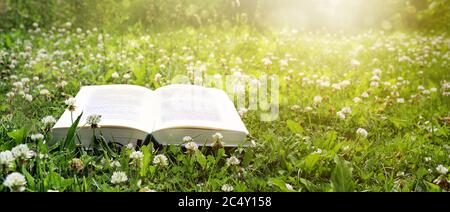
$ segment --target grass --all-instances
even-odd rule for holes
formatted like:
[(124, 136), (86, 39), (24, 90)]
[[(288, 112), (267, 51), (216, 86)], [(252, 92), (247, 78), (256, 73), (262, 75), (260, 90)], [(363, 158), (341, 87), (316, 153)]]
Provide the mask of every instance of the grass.
[[(10, 150), (20, 144), (25, 144), (32, 152), (15, 158), (11, 163), (1, 164), (0, 183), (12, 172), (20, 172), (26, 179), (25, 191), (214, 191), (229, 190), (225, 184), (231, 185), (234, 191), (444, 191), (449, 189), (449, 177), (445, 169), (450, 166), (449, 127), (450, 91), (449, 53), (450, 39), (444, 35), (425, 35), (411, 32), (386, 34), (381, 32), (369, 32), (357, 35), (331, 34), (321, 32), (271, 31), (260, 33), (244, 27), (234, 28), (226, 31), (213, 28), (193, 29), (188, 28), (177, 31), (144, 33), (110, 34), (95, 29), (79, 30), (64, 26), (51, 30), (34, 28), (27, 30), (13, 30), (0, 34), (0, 151)], [(95, 151), (89, 151), (69, 144), (62, 141), (53, 146), (46, 145), (52, 139), (50, 128), (41, 122), (45, 116), (59, 117), (66, 108), (64, 101), (77, 93), (81, 85), (124, 83), (140, 85), (153, 89), (166, 85), (176, 74), (189, 74), (189, 70), (199, 70), (204, 65), (208, 74), (230, 75), (239, 72), (250, 77), (276, 73), (280, 79), (280, 105), (279, 118), (271, 122), (261, 122), (259, 116), (263, 111), (249, 111), (242, 116), (250, 133), (247, 142), (254, 141), (252, 147), (214, 150), (202, 148), (192, 154), (188, 154), (179, 146), (169, 146), (154, 151), (152, 145), (135, 148), (110, 149), (105, 145)], [(125, 172), (126, 181), (115, 184), (111, 182), (113, 172)], [(160, 153), (168, 158), (168, 166), (155, 164), (154, 159)], [(130, 153), (138, 150), (144, 154), (141, 159), (130, 159)], [(239, 165), (232, 165), (226, 161), (233, 156), (239, 159)], [(347, 107), (344, 120), (336, 114)], [(15, 190), (1, 183), (0, 191)], [(356, 132), (360, 128), (367, 130), (367, 137)], [(27, 94), (32, 96), (32, 102), (25, 98)], [(120, 75), (117, 79), (113, 77), (115, 71)], [(44, 138), (36, 138), (35, 134), (42, 134)]]

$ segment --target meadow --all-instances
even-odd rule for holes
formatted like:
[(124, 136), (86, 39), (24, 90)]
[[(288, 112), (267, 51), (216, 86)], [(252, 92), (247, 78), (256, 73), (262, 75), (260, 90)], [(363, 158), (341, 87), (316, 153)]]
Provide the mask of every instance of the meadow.
[[(83, 29), (75, 27), (70, 22), (56, 27), (45, 29), (37, 24), (0, 33), (0, 191), (256, 191), (448, 191), (450, 187), (448, 169), (450, 165), (450, 39), (446, 33), (388, 32), (373, 30), (354, 34), (322, 31), (270, 30), (259, 32), (247, 26), (188, 28), (161, 32), (109, 33), (95, 28)], [(136, 147), (110, 148), (107, 144), (95, 150), (85, 149), (68, 140), (49, 145), (52, 138), (51, 127), (71, 102), (67, 100), (74, 96), (82, 85), (129, 83), (154, 89), (168, 84), (175, 73), (191, 76), (196, 69), (205, 74), (248, 76), (275, 75), (280, 78), (279, 117), (275, 121), (263, 122), (258, 115), (264, 111), (238, 109), (250, 133), (247, 140), (250, 146), (230, 149), (182, 148), (183, 145), (154, 148), (152, 144)]]

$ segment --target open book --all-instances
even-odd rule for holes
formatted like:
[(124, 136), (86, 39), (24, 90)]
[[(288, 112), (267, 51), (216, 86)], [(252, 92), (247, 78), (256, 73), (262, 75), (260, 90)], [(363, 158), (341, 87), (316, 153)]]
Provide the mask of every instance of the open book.
[(93, 136), (91, 128), (86, 123), (86, 118), (90, 115), (101, 115), (101, 120), (99, 124), (101, 133), (107, 141), (123, 144), (142, 142), (151, 137), (160, 144), (183, 144), (183, 137), (190, 136), (199, 145), (211, 145), (213, 141), (212, 135), (218, 132), (222, 134), (226, 146), (237, 146), (245, 140), (248, 132), (236, 110), (233, 103), (225, 92), (219, 89), (190, 85), (177, 84), (162, 87), (153, 91), (143, 87), (132, 85), (107, 85), (82, 87), (76, 97), (76, 109), (72, 114), (67, 109), (57, 122), (53, 128), (54, 139), (64, 139), (72, 123), (72, 116), (74, 120), (83, 112), (79, 127), (78, 136), (84, 146), (90, 146)]

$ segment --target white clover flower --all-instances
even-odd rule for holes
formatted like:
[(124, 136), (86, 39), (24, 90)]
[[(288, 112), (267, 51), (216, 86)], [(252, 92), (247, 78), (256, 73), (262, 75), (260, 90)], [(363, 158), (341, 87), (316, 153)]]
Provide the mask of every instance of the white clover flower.
[(379, 85), (380, 84), (376, 81), (372, 81), (370, 84), (371, 87), (378, 87)]
[(218, 132), (214, 134), (213, 133), (212, 137), (214, 141), (218, 141), (223, 139), (223, 135), (220, 133)]
[(292, 185), (291, 185), (287, 183), (285, 185), (286, 189), (291, 190), (289, 191), (293, 191), (294, 190)]
[(93, 126), (98, 125), (100, 123), (101, 119), (101, 115), (95, 114), (91, 115), (89, 115), (86, 119), (86, 124)]
[(32, 102), (33, 100), (33, 96), (29, 94), (25, 94), (24, 99), (25, 97), (25, 100), (29, 101), (27, 102)]
[(50, 95), (50, 91), (46, 89), (42, 89), (41, 91), (40, 89), (40, 95), (46, 96)]
[(162, 76), (160, 73), (156, 73), (154, 77), (154, 81), (159, 82), (161, 80)]
[(351, 60), (351, 65), (354, 66), (359, 66), (360, 64), (360, 62), (358, 60), (354, 59)]
[(262, 63), (267, 66), (272, 64), (272, 60), (271, 62), (270, 58), (267, 57), (262, 59)]
[(232, 186), (228, 184), (224, 184), (221, 188), (222, 191), (227, 192), (232, 192), (234, 190), (233, 186)]
[(418, 90), (423, 91), (421, 90), (425, 90), (425, 87), (421, 85), (419, 85), (418, 88)]
[(351, 108), (347, 107), (345, 107), (341, 109), (341, 112), (345, 114), (351, 114), (352, 112)]
[(114, 172), (111, 178), (111, 183), (116, 184), (124, 183), (124, 182), (128, 181), (128, 178), (125, 172), (119, 171), (118, 172)]
[(4, 186), (9, 188), (11, 191), (16, 192), (21, 192), (25, 190), (25, 187), (27, 183), (24, 176), (20, 173), (16, 172), (14, 172), (8, 175), (3, 183)]
[(431, 88), (430, 87), (430, 92), (437, 92), (437, 88), (435, 87)]
[(24, 160), (32, 158), (34, 156), (34, 152), (28, 148), (29, 147), (25, 144), (20, 144), (16, 146), (15, 146), (11, 151), (15, 158), (21, 159), (25, 159)]
[(364, 129), (362, 128), (358, 128), (356, 132), (358, 134), (361, 136), (366, 138), (368, 136), (368, 132)]
[(233, 156), (229, 158), (228, 158), (227, 162), (231, 165), (239, 165), (240, 164), (240, 160), (234, 156)]
[(118, 168), (122, 166), (121, 165), (119, 161), (112, 161), (110, 164), (110, 166), (114, 168)]
[(10, 167), (13, 166), (14, 161), (15, 159), (11, 151), (7, 150), (6, 151), (0, 152), (0, 166)]
[(248, 112), (248, 109), (244, 108), (240, 108), (238, 111), (238, 112), (240, 116), (240, 117), (244, 117), (247, 112)]
[(339, 111), (335, 114), (341, 119), (345, 119), (346, 117), (344, 112), (340, 111)]
[(370, 97), (368, 96), (370, 95), (366, 92), (363, 92), (361, 95), (361, 97), (366, 98)]
[(123, 75), (123, 78), (127, 80), (131, 78), (131, 75), (128, 73), (127, 73)]
[(190, 141), (192, 142), (189, 142), (185, 144), (185, 148), (189, 151), (195, 152), (194, 151), (198, 150), (198, 145), (194, 142)]
[(32, 141), (36, 141), (44, 139), (44, 135), (43, 135), (39, 133), (38, 134), (34, 134), (30, 136), (30, 137)]
[(295, 104), (296, 105), (292, 105), (290, 108), (291, 110), (296, 111), (300, 110), (301, 108), (299, 105)]
[(309, 106), (305, 107), (304, 110), (305, 112), (309, 112), (313, 110), (313, 108)]
[(397, 98), (397, 103), (404, 103), (405, 102), (404, 98)]
[(193, 140), (190, 136), (186, 136), (184, 137), (183, 138), (183, 142), (186, 143), (194, 141)]
[(432, 158), (430, 157), (425, 157), (425, 161), (428, 162), (432, 160)]
[(51, 125), (55, 123), (56, 123), (56, 119), (52, 116), (47, 116), (43, 118), (42, 121), (44, 125), (49, 126), (47, 125)]
[(126, 146), (127, 149), (134, 150), (134, 147), (133, 143), (128, 143)]
[(139, 161), (143, 159), (144, 156), (142, 152), (140, 151), (133, 151), (130, 155), (130, 159), (136, 160), (140, 160)]
[(315, 96), (313, 100), (315, 104), (318, 104), (322, 102), (322, 97), (320, 96)]
[(63, 102), (70, 108), (74, 108), (76, 104), (76, 99), (72, 97), (68, 99)]
[(111, 78), (115, 79), (119, 78), (119, 76), (118, 72), (114, 72), (113, 74), (112, 72)]
[(162, 154), (159, 154), (155, 156), (153, 162), (153, 164), (157, 165), (166, 166), (168, 165), (168, 160), (166, 156)]
[(444, 166), (441, 164), (439, 164), (436, 168), (437, 172), (443, 175), (446, 175), (448, 173), (448, 169)]

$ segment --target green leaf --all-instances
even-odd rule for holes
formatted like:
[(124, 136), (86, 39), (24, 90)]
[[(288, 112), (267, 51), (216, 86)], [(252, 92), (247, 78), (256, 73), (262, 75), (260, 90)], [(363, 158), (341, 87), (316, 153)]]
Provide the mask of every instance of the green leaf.
[(352, 176), (352, 169), (348, 166), (344, 160), (342, 160), (336, 155), (334, 159), (336, 166), (332, 173), (331, 178), (331, 183), (334, 191), (339, 192), (347, 192), (354, 191), (354, 186)]
[(66, 148), (70, 149), (74, 149), (75, 147), (75, 137), (77, 128), (81, 118), (83, 114), (82, 112), (77, 118), (75, 122), (73, 123), (69, 129), (65, 140), (62, 146), (63, 149), (67, 149)]
[(291, 190), (290, 190), (286, 187), (286, 183), (282, 180), (277, 178), (274, 178), (270, 180), (271, 183), (279, 188), (281, 191), (286, 192), (291, 192)]
[(206, 167), (207, 162), (206, 157), (201, 153), (203, 152), (198, 151), (197, 150), (195, 154), (196, 160), (200, 165), (204, 170)]
[(28, 185), (32, 187), (35, 187), (35, 181), (31, 174), (26, 170), (25, 166), (22, 167), (22, 172), (24, 175), (26, 179)]
[(148, 146), (142, 146), (140, 150), (142, 151), (144, 155), (142, 168), (140, 170), (140, 174), (142, 177), (146, 175), (148, 170), (148, 166), (150, 165), (150, 160), (151, 154), (149, 150)]
[(247, 167), (250, 163), (253, 158), (253, 151), (251, 150), (247, 150), (245, 153), (242, 164), (244, 166), (242, 167)]
[(427, 175), (428, 174), (428, 170), (426, 168), (422, 167), (420, 167), (416, 172), (416, 174), (417, 178), (421, 178)]
[(299, 123), (296, 122), (292, 120), (287, 120), (287, 128), (292, 132), (298, 134), (302, 133), (304, 130)]
[(26, 130), (24, 128), (20, 128), (22, 129), (15, 130), (11, 132), (9, 132), (6, 134), (16, 142), (16, 144), (24, 143), (22, 142), (25, 140), (26, 136)]

